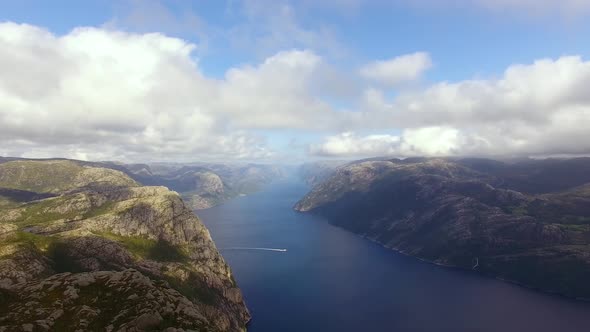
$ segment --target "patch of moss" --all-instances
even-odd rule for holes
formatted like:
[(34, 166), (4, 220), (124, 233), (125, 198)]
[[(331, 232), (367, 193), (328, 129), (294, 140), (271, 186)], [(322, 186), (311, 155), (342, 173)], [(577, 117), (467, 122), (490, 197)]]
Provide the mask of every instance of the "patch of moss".
[(133, 254), (142, 258), (147, 258), (150, 252), (155, 245), (156, 241), (145, 237), (137, 236), (124, 236), (112, 233), (113, 232), (95, 232), (96, 235), (115, 241), (121, 244), (128, 250)]
[(590, 286), (587, 281), (590, 276), (590, 266), (584, 263), (581, 257), (584, 254), (576, 254), (577, 250), (582, 253), (586, 250), (585, 246), (561, 246), (557, 247), (546, 248), (540, 251), (527, 253), (516, 256), (502, 257), (500, 256), (490, 262), (489, 266), (494, 273), (510, 280), (515, 280), (533, 288), (563, 294), (567, 296), (574, 297), (590, 298)]
[(14, 201), (9, 198), (1, 196), (0, 197), (0, 209), (5, 208), (13, 208), (18, 206), (19, 204), (19, 203)]
[(210, 305), (217, 305), (222, 296), (219, 291), (206, 284), (203, 277), (194, 272), (190, 272), (188, 279), (183, 281), (173, 277), (167, 276), (164, 278), (170, 285), (173, 288), (191, 300), (196, 300), (202, 303)]
[(563, 228), (563, 229), (572, 231), (581, 232), (589, 231), (590, 229), (590, 228), (588, 225), (580, 224), (559, 224), (559, 227)]
[(14, 222), (23, 226), (30, 226), (61, 219), (72, 219), (79, 215), (81, 211), (72, 211), (67, 213), (47, 212), (50, 209), (58, 206), (64, 202), (64, 198), (54, 198), (50, 199), (47, 199), (40, 201), (29, 203), (21, 207), (23, 212), (20, 218)]
[(529, 215), (529, 212), (526, 206), (521, 205), (519, 206), (514, 206), (508, 207), (508, 213), (518, 216), (524, 216)]
[(0, 187), (23, 190), (39, 193), (54, 192), (67, 189), (71, 186), (72, 178), (82, 171), (83, 167), (72, 161), (56, 160), (51, 161), (11, 161), (0, 165)]
[(141, 258), (165, 262), (185, 262), (188, 260), (188, 256), (186, 252), (164, 240), (155, 240), (139, 236), (124, 236), (108, 232), (100, 232), (96, 234), (119, 243), (133, 254)]
[(42, 252), (47, 252), (50, 248), (55, 242), (56, 238), (50, 236), (46, 236), (22, 231), (16, 231), (12, 237), (8, 239), (5, 243), (23, 243), (32, 245)]
[(158, 240), (155, 246), (151, 249), (149, 253), (148, 258), (159, 261), (168, 262), (184, 262), (188, 261), (188, 256), (186, 252), (180, 248), (169, 243), (169, 242), (162, 240)]
[(577, 219), (578, 223), (583, 224), (590, 224), (590, 217), (586, 216), (578, 216)]
[[(118, 329), (124, 324), (143, 314), (142, 308), (149, 308), (149, 299), (128, 299), (132, 294), (141, 296), (151, 288), (135, 287), (122, 287), (108, 282), (109, 278), (96, 278), (95, 282), (83, 287), (78, 287), (78, 297), (72, 300), (69, 306), (65, 307), (62, 315), (53, 322), (52, 331), (68, 331), (78, 324), (80, 319), (79, 308), (87, 307), (101, 309), (96, 311), (97, 315), (88, 319), (88, 324), (85, 329), (89, 331), (103, 331), (107, 323)], [(152, 327), (149, 331), (162, 331), (169, 327), (181, 327), (188, 330), (205, 331), (213, 331), (205, 322), (186, 320), (181, 313), (173, 312), (161, 315), (163, 319), (159, 325)], [(46, 290), (38, 300), (41, 307), (54, 307), (55, 300), (63, 300), (64, 285), (51, 290)], [(10, 321), (6, 323), (16, 324), (27, 322), (26, 318), (18, 321)], [(157, 280), (154, 290), (162, 287)], [(0, 300), (6, 297), (0, 289)], [(130, 282), (127, 278), (124, 282)], [(6, 294), (7, 299), (11, 295)], [(0, 308), (2, 308), (2, 302), (0, 302)]]
[[(96, 282), (84, 287), (80, 287), (78, 295), (71, 306), (76, 307), (87, 305), (91, 307), (100, 308), (98, 312), (98, 316), (89, 320), (88, 331), (97, 331), (104, 330), (105, 326), (105, 322), (113, 322), (115, 327), (134, 317), (141, 315), (136, 310), (136, 308), (125, 299), (137, 291), (133, 289), (114, 289), (99, 279)], [(53, 330), (58, 331), (68, 331), (79, 319), (76, 312), (72, 310), (65, 310), (63, 314), (54, 323)], [(52, 302), (63, 298), (63, 289), (58, 288), (53, 292), (49, 292), (39, 301), (43, 304), (50, 306)]]
[[(49, 212), (48, 211), (53, 210), (66, 202), (67, 198), (63, 197), (53, 198), (32, 202), (21, 206), (20, 208), (23, 212), (20, 218), (14, 221), (16, 223), (23, 227), (36, 225), (61, 219), (71, 220), (80, 217), (83, 219), (95, 217), (106, 214), (112, 211), (115, 202), (109, 201), (98, 207), (85, 211), (81, 210), (75, 211), (70, 211), (65, 213)], [(2, 206), (0, 203), (0, 209)]]
[(111, 212), (112, 211), (115, 204), (116, 203), (112, 201), (108, 201), (101, 205), (101, 206), (94, 208), (87, 212), (83, 215), (84, 219), (91, 218), (106, 214)]

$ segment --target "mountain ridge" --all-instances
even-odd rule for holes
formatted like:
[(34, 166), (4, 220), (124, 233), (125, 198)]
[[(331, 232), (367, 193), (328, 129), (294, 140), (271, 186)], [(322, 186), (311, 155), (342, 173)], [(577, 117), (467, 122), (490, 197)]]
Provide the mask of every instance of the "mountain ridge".
[[(0, 324), (10, 331), (37, 328), (71, 329), (146, 330), (176, 328), (218, 331), (244, 331), (250, 316), (230, 269), (217, 250), (207, 229), (186, 205), (178, 194), (164, 187), (142, 186), (120, 171), (90, 166), (72, 161), (20, 161), (0, 163), (0, 186), (9, 187), (0, 193), (0, 199), (9, 202), (0, 206), (0, 243), (0, 297), (7, 300), (0, 305)], [(32, 302), (38, 308), (34, 313), (28, 308)], [(56, 176), (70, 173), (70, 177)]]
[[(551, 187), (551, 178), (543, 183), (536, 180), (537, 173), (521, 181), (510, 182), (511, 177), (502, 178), (493, 172), (486, 172), (466, 166), (462, 160), (428, 158), (406, 161), (395, 160), (354, 163), (337, 169), (329, 179), (317, 185), (294, 206), (295, 210), (324, 216), (330, 222), (398, 251), (439, 264), (471, 269), (476, 265), (480, 272), (542, 290), (579, 298), (590, 298), (590, 287), (583, 280), (590, 276), (590, 192), (584, 178), (572, 170), (571, 187), (564, 190), (561, 186)], [(536, 194), (511, 189), (525, 182), (538, 184), (530, 188), (551, 188), (551, 192)], [(572, 164), (590, 171), (588, 160), (563, 162), (564, 168), (571, 168)], [(541, 170), (547, 162), (542, 160), (538, 166)], [(516, 167), (524, 167), (516, 162)]]

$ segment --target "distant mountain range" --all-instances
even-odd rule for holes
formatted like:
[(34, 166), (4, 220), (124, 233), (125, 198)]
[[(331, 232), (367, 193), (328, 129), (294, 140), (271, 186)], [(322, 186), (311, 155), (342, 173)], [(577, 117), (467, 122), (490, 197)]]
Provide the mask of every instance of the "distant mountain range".
[(127, 174), (139, 174), (151, 178), (149, 169), (144, 167), (113, 165), (66, 160), (19, 160), (4, 158), (0, 162), (0, 331), (144, 331), (177, 329), (203, 331), (244, 331), (250, 316), (230, 269), (216, 248), (206, 228), (176, 192), (160, 186), (143, 186)]
[[(271, 165), (246, 163), (242, 164), (189, 163), (185, 164), (175, 163), (136, 164), (113, 162), (95, 162), (75, 161), (84, 165), (114, 169), (123, 172), (142, 185), (153, 186), (165, 186), (179, 193), (192, 209), (205, 209), (222, 203), (232, 198), (256, 192), (273, 181), (284, 176), (284, 170), (281, 166)], [(0, 163), (17, 160), (29, 160), (21, 158), (0, 157)], [(47, 159), (51, 160), (66, 160), (64, 159)]]
[[(259, 190), (264, 186), (283, 176), (283, 170), (279, 166), (256, 164), (196, 164), (164, 164), (160, 163), (155, 165), (137, 164), (128, 164), (118, 165), (125, 168), (130, 176), (143, 185), (158, 185), (165, 186), (180, 193), (185, 201), (194, 209), (205, 209), (222, 203), (237, 196), (250, 194)], [(116, 167), (116, 165), (109, 166)]]
[(332, 223), (366, 237), (385, 246), (413, 256), (440, 264), (474, 270), (531, 287), (572, 297), (590, 299), (590, 186), (590, 158), (533, 160), (529, 159), (503, 161), (475, 158), (410, 158), (354, 162), (334, 167), (329, 172), (323, 167), (319, 173), (305, 172), (307, 179), (316, 184), (310, 192), (295, 205), (296, 210), (324, 216)]

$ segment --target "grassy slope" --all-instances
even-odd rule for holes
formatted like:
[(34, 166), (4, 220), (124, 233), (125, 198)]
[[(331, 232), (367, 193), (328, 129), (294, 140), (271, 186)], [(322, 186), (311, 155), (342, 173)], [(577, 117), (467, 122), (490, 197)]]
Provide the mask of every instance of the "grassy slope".
[(40, 193), (49, 192), (55, 192), (70, 189), (72, 184), (72, 179), (84, 170), (82, 166), (70, 161), (57, 161), (37, 162), (31, 161), (14, 161), (0, 164), (0, 187), (24, 190)]
[(0, 163), (0, 188), (14, 189), (36, 193), (62, 193), (69, 190), (82, 187), (89, 184), (96, 183), (124, 186), (133, 186), (138, 184), (122, 172), (110, 169), (84, 166), (76, 161), (64, 160), (35, 161), (23, 160)]

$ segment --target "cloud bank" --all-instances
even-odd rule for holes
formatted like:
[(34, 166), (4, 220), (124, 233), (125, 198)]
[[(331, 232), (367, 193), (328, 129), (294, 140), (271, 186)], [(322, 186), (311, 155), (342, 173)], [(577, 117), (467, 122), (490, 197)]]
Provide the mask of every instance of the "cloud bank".
[(312, 133), (314, 138), (306, 149), (310, 156), (361, 157), (380, 155), (410, 156), (421, 155), (511, 155), (588, 154), (590, 150), (590, 97), (586, 90), (590, 83), (590, 63), (579, 56), (564, 56), (554, 59), (541, 59), (528, 64), (513, 64), (497, 77), (450, 82), (438, 82), (398, 87), (398, 83), (418, 79), (433, 63), (427, 52), (393, 56), (388, 60), (371, 62), (356, 68), (341, 69), (310, 49), (292, 49), (277, 52), (254, 63), (231, 67), (216, 79), (203, 74), (195, 55), (198, 45), (157, 33), (131, 33), (105, 28), (78, 28), (60, 37), (42, 28), (25, 24), (1, 23), (0, 31), (0, 154), (36, 157), (60, 156), (87, 159), (154, 160), (198, 160), (211, 159), (278, 160), (295, 151), (275, 151), (268, 140), (269, 135), (288, 131), (295, 136)]
[[(449, 128), (455, 131), (459, 138), (453, 141), (452, 148), (447, 149), (448, 154), (463, 155), (503, 155), (582, 154), (590, 150), (590, 134), (587, 129), (590, 124), (590, 96), (584, 91), (590, 82), (590, 63), (577, 56), (564, 56), (557, 59), (542, 59), (528, 65), (513, 65), (506, 69), (501, 79), (469, 80), (452, 83), (446, 82), (437, 83), (418, 91), (401, 92), (393, 100), (386, 100), (380, 90), (371, 90), (365, 94), (365, 103), (374, 127), (395, 127), (405, 129), (434, 128)], [(430, 144), (437, 144), (436, 137), (432, 137), (432, 143), (423, 142), (423, 151), (428, 153)], [(407, 151), (402, 149), (398, 153), (405, 155)]]
[(197, 45), (156, 33), (136, 34), (97, 28), (78, 28), (63, 36), (57, 36), (44, 29), (26, 24), (2, 23), (0, 29), (0, 123), (1, 155), (55, 155), (75, 157), (93, 155), (106, 158), (141, 159), (231, 158), (264, 159), (272, 156), (273, 152), (266, 146), (265, 137), (248, 130), (259, 128), (299, 128), (329, 115), (332, 110), (310, 93), (310, 82), (322, 60), (311, 51), (287, 51), (278, 53), (255, 66), (244, 66), (229, 69), (222, 80), (208, 78), (202, 74), (193, 53)]

